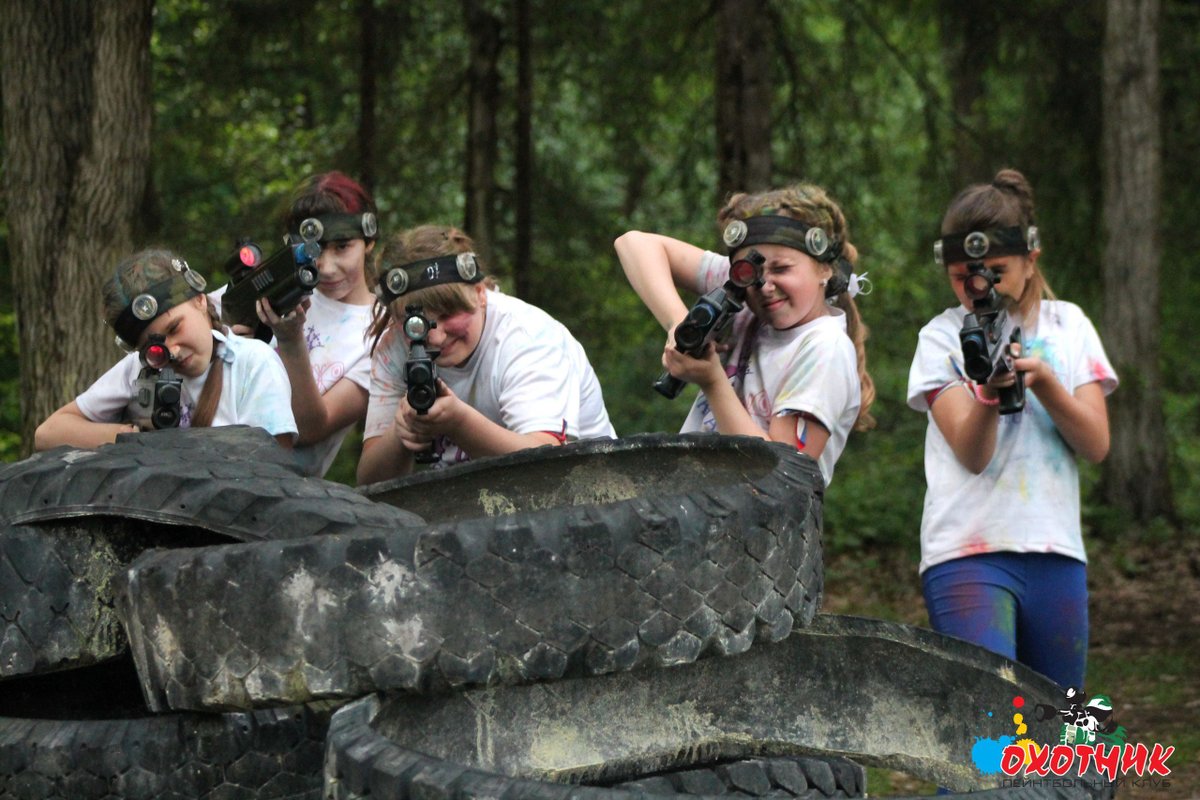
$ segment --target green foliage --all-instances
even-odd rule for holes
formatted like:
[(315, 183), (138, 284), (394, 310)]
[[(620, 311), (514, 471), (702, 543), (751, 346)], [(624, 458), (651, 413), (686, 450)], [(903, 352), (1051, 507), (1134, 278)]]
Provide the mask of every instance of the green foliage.
[[(1047, 1), (968, 6), (937, 0), (816, 0), (770, 3), (775, 94), (770, 119), (776, 184), (808, 180), (826, 186), (843, 207), (874, 292), (858, 300), (870, 329), (869, 366), (877, 387), (876, 430), (852, 435), (827, 496), (826, 533), (834, 551), (887, 542), (915, 550), (924, 488), (922, 457), (925, 419), (904, 404), (908, 369), (920, 327), (954, 300), (929, 254), (943, 210), (957, 187), (954, 143), (963, 135), (985, 181), (999, 166), (1018, 166), (1035, 182), (1049, 278), (1061, 296), (1080, 303), (1102, 329), (1100, 273), (1102, 4)], [(663, 232), (709, 248), (715, 246), (714, 21), (711, 6), (581, 0), (566, 11), (547, 0), (532, 0), (535, 185), (530, 299), (566, 323), (589, 351), (618, 433), (677, 430), (692, 394), (669, 403), (649, 389), (658, 372), (664, 334), (628, 287), (612, 250), (613, 239), (630, 228)], [(290, 191), (306, 175), (335, 168), (360, 175), (361, 3), (342, 0), (158, 0), (152, 47), (156, 117), (153, 150), (154, 198), (143, 221), (144, 239), (176, 248), (218, 284), (218, 269), (240, 235), (276, 243)], [(424, 0), (374, 0), (377, 45), (375, 188), (384, 234), (424, 222), (462, 222), (468, 46), (460, 5)], [(1200, 201), (1200, 121), (1194, 97), (1200, 14), (1188, 0), (1166, 0), (1163, 27), (1162, 49), (1165, 164), (1162, 352), (1172, 474), (1182, 519), (1200, 523), (1198, 377), (1189, 322), (1200, 302), (1195, 257), (1200, 231), (1190, 220)], [(516, 39), (510, 3), (487, 3), (502, 24), (496, 265), (500, 278), (513, 274)], [(957, 108), (949, 44), (968, 20), (988, 32), (970, 41), (972, 62), (980, 69), (980, 99), (969, 109)], [(0, 304), (1, 431), (15, 430), (16, 359), (11, 311)], [(1101, 530), (1112, 524), (1092, 468), (1084, 467), (1085, 521)], [(357, 444), (347, 443), (332, 476), (351, 483)]]

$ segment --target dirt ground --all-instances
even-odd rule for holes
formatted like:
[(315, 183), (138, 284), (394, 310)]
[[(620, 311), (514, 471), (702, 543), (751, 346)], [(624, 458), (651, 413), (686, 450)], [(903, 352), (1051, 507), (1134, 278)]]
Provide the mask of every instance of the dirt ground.
[[(1178, 535), (1162, 541), (1089, 542), (1090, 640), (1086, 692), (1110, 695), (1117, 721), (1127, 729), (1129, 741), (1177, 747), (1167, 764), (1172, 768), (1168, 786), (1125, 783), (1118, 791), (1117, 797), (1163, 800), (1170, 798), (1200, 798), (1200, 538)], [(912, 553), (892, 551), (838, 556), (827, 565), (824, 612), (865, 615), (928, 627), (919, 585), (915, 547)], [(868, 789), (873, 796), (932, 792), (934, 787), (903, 774), (871, 772)]]

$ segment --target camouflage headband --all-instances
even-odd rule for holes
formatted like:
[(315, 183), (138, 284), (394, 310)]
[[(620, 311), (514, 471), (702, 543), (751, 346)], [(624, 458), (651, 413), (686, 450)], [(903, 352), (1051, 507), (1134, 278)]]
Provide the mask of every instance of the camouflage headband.
[(733, 220), (726, 225), (723, 234), (723, 241), (729, 254), (742, 247), (767, 243), (782, 245), (803, 251), (818, 261), (829, 262), (837, 258), (841, 251), (841, 241), (830, 237), (824, 229), (818, 226), (811, 226), (787, 216), (779, 215), (758, 215), (742, 220)]
[[(795, 249), (807, 254), (818, 262), (829, 264), (835, 268), (825, 287), (825, 298), (833, 298), (853, 287), (853, 268), (849, 261), (842, 256), (842, 241), (832, 237), (821, 226), (811, 226), (793, 218), (781, 215), (756, 215), (743, 220), (737, 218), (726, 225), (722, 238), (730, 256), (741, 247), (763, 244), (777, 244)], [(859, 292), (855, 287), (852, 297)]]
[[(112, 325), (120, 343), (131, 349), (135, 347), (142, 334), (159, 315), (205, 291), (206, 282), (203, 277), (189, 267), (185, 261), (174, 257), (171, 262), (171, 271), (165, 279), (156, 282), (137, 294), (122, 311)], [(121, 277), (118, 273), (113, 279), (121, 290)], [(133, 268), (137, 269), (139, 265), (135, 264)]]

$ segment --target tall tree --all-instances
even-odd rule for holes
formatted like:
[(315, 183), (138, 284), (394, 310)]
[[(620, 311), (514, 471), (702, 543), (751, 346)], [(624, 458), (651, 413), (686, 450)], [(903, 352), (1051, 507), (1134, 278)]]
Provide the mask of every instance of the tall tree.
[(1169, 512), (1172, 508), (1162, 407), (1162, 378), (1159, 364), (1162, 152), (1159, 79), (1159, 0), (1108, 0), (1103, 72), (1104, 273), (1106, 341), (1114, 366), (1122, 379), (1122, 387), (1112, 398), (1112, 448), (1104, 473), (1107, 500), (1144, 521)]
[(723, 199), (730, 191), (754, 191), (767, 188), (772, 180), (771, 131), (772, 92), (769, 17), (766, 0), (716, 0), (716, 119), (719, 199)]
[(465, 226), (486, 262), (491, 264), (494, 256), (495, 224), (496, 167), (498, 147), (497, 121), (500, 98), (499, 58), (501, 49), (502, 20), (490, 11), (483, 0), (463, 0), (463, 10), (469, 42), (468, 83), (468, 122), (465, 185)]
[(515, 182), (514, 189), (516, 212), (513, 268), (517, 293), (527, 300), (534, 301), (532, 282), (533, 218), (533, 137), (532, 133), (533, 87), (532, 46), (530, 0), (515, 0), (515, 13), (517, 69), (515, 131)]
[(983, 105), (986, 72), (994, 60), (1001, 25), (995, 5), (983, 3), (961, 3), (954, 0), (938, 0), (939, 27), (950, 86), (954, 126), (952, 136), (954, 157), (952, 182), (956, 189), (983, 180), (995, 171), (991, 162), (993, 154), (987, 151), (986, 140), (977, 133), (986, 126), (988, 116)]
[(0, 20), (0, 76), (3, 92), (4, 160), (10, 247), (21, 358), (21, 409), (23, 449), (28, 452), (37, 423), (88, 385), (115, 359), (111, 337), (97, 335), (99, 288), (112, 266), (133, 247), (133, 221), (144, 194), (150, 150), (151, 100), (149, 49), (153, 0), (11, 0)]
[(375, 32), (377, 24), (374, 0), (359, 0), (360, 48), (359, 100), (360, 110), (358, 136), (359, 144), (359, 178), (369, 190), (373, 190), (375, 182), (376, 108), (376, 78), (379, 67)]

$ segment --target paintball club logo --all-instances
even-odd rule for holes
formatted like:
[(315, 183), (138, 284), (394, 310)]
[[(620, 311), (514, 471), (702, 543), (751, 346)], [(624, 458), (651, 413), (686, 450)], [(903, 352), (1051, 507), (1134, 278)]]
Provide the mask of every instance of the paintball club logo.
[(1015, 735), (991, 739), (977, 738), (972, 751), (972, 758), (977, 768), (985, 774), (1003, 773), (1006, 785), (1021, 785), (1048, 780), (1059, 786), (1063, 780), (1092, 781), (1101, 779), (1119, 785), (1128, 781), (1137, 786), (1170, 787), (1168, 762), (1176, 747), (1159, 744), (1128, 743), (1126, 729), (1117, 723), (1111, 699), (1100, 693), (1090, 699), (1073, 687), (1066, 690), (1062, 707), (1039, 703), (1033, 707), (1034, 720), (1041, 721), (1059, 719), (1057, 742), (1038, 742), (1023, 736), (1029, 731), (1024, 717), (1025, 699), (1020, 696), (1013, 697)]

